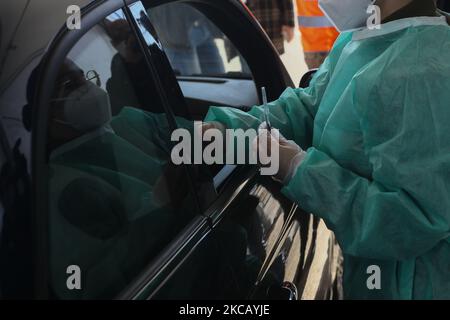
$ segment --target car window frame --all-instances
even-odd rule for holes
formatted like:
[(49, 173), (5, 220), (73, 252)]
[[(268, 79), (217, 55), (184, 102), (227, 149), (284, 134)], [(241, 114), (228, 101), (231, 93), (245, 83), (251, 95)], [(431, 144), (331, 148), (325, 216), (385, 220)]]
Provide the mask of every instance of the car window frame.
[[(211, 220), (213, 229), (217, 228), (230, 211), (230, 209), (240, 196), (250, 190), (257, 179), (258, 173), (258, 169), (254, 166), (248, 166), (235, 168), (226, 166), (221, 170), (229, 172), (222, 177), (217, 177), (221, 184), (221, 190), (215, 202), (209, 206), (205, 213)], [(253, 72), (258, 64), (254, 55), (243, 53), (242, 48), (228, 32), (231, 27), (226, 28), (225, 24), (217, 21), (214, 18), (223, 7), (220, 3), (201, 0), (171, 0), (170, 2), (181, 2), (190, 4), (211, 20), (222, 33), (225, 34), (247, 63), (251, 71), (251, 76), (254, 82), (257, 87), (264, 83), (267, 87), (267, 78), (261, 77), (261, 73), (278, 78), (272, 82), (278, 82), (278, 86), (279, 93), (271, 91), (272, 99), (276, 99), (287, 86), (293, 87), (293, 83), (290, 77), (285, 74), (286, 70), (284, 66), (274, 64), (271, 68), (277, 68), (282, 72), (275, 76), (270, 72), (264, 70), (257, 73)], [(275, 243), (261, 269), (265, 271), (258, 278), (262, 278), (265, 274), (270, 266), (270, 262), (277, 252), (277, 250), (290, 227), (294, 214), (298, 207), (293, 203), (292, 206)], [(259, 25), (255, 25), (255, 20), (251, 19), (252, 26), (248, 26), (247, 30), (260, 30), (258, 36), (262, 37), (261, 42), (262, 47), (266, 46), (264, 42), (271, 44), (265, 33)], [(244, 6), (235, 4), (238, 2), (231, 0), (226, 3), (238, 5), (238, 10), (245, 15), (248, 14)], [(275, 49), (266, 51), (266, 57), (273, 53), (277, 54)], [(211, 14), (210, 10), (215, 11), (215, 15)], [(282, 63), (277, 55), (277, 62)], [(286, 85), (279, 84), (284, 82)]]
[[(49, 104), (53, 91), (59, 68), (69, 52), (83, 36), (106, 17), (118, 10), (122, 9), (133, 31), (139, 40), (140, 35), (136, 33), (134, 22), (127, 13), (127, 8), (124, 0), (113, 0), (103, 1), (99, 0), (91, 3), (81, 9), (82, 28), (78, 30), (68, 30), (64, 25), (51, 41), (41, 61), (38, 85), (34, 99), (38, 112), (33, 113), (32, 146), (32, 187), (33, 193), (32, 208), (33, 229), (36, 234), (36, 247), (34, 255), (35, 269), (35, 297), (39, 299), (45, 299), (50, 297), (49, 280), (49, 241), (48, 222), (49, 214), (48, 157), (46, 148), (48, 136), (48, 126)], [(207, 223), (197, 208), (190, 222), (171, 243), (162, 249), (158, 256), (152, 258), (146, 266), (128, 286), (137, 287), (143, 280), (143, 274), (147, 274), (149, 270), (159, 270), (156, 266), (160, 265), (161, 256), (167, 256), (167, 251), (180, 236), (185, 236), (186, 230), (192, 230), (192, 225), (199, 226)], [(167, 109), (167, 100), (165, 100), (165, 110), (169, 125), (173, 128), (175, 122), (171, 109)], [(125, 296), (130, 292), (129, 288), (124, 288), (116, 296), (121, 297)], [(149, 75), (155, 83), (157, 76), (149, 65)], [(162, 93), (158, 90), (161, 100), (166, 99)], [(141, 49), (148, 59), (148, 52), (141, 47)], [(192, 195), (196, 201), (195, 192), (190, 188)], [(127, 298), (134, 298), (129, 294)], [(147, 61), (147, 65), (152, 62)]]
[[(266, 46), (266, 43), (271, 44), (271, 42), (267, 35), (246, 7), (239, 0), (227, 0), (220, 3), (206, 0), (124, 0), (128, 6), (136, 2), (142, 2), (147, 10), (151, 8), (172, 3), (181, 3), (190, 5), (197, 10), (213, 23), (230, 41), (242, 57), (246, 62), (251, 72), (251, 78), (257, 88), (265, 86), (269, 89), (272, 85), (277, 90), (269, 90), (268, 95), (269, 99), (273, 100), (277, 99), (286, 88), (286, 85), (293, 87), (293, 83), (276, 51), (272, 44), (272, 49)], [(229, 30), (234, 29), (226, 25), (226, 20), (216, 20), (215, 17), (221, 16), (220, 13), (225, 11), (224, 7), (232, 5), (234, 11), (240, 12), (241, 16), (234, 19), (247, 19), (252, 24), (245, 27), (259, 32), (254, 35), (262, 41), (261, 45), (264, 49), (261, 54), (266, 59), (272, 59), (276, 65), (274, 68), (281, 72), (273, 72), (257, 67), (254, 56), (243, 52), (245, 42), (240, 41), (236, 44), (237, 35)], [(213, 185), (220, 195), (226, 187), (227, 182), (237, 176), (236, 166), (230, 165), (225, 165), (213, 179)], [(177, 77), (167, 56), (164, 51), (164, 47), (162, 43), (161, 54), (165, 56), (166, 63), (165, 67), (170, 69), (172, 74), (171, 79), (172, 84), (177, 87), (176, 94), (180, 95), (184, 104), (186, 102)], [(209, 77), (181, 76), (185, 78), (198, 79), (209, 79), (218, 80), (218, 78)], [(262, 102), (261, 92), (257, 90), (258, 97)], [(259, 66), (265, 64), (258, 61)], [(148, 8), (144, 5), (150, 4)]]
[[(157, 32), (153, 25), (154, 32), (153, 37), (158, 40), (161, 47), (158, 53), (162, 58), (164, 62), (162, 67), (168, 71), (166, 81), (171, 84), (170, 87), (173, 88), (171, 94), (177, 95), (180, 102), (187, 111), (188, 109), (186, 99), (179, 84), (180, 78), (193, 79), (196, 81), (201, 81), (201, 79), (209, 79), (209, 81), (220, 81), (220, 79), (236, 79), (232, 77), (224, 77), (220, 78), (209, 76), (177, 76), (167, 55), (164, 50), (164, 45), (159, 40)], [(208, 5), (212, 5), (211, 2), (199, 0), (194, 1), (190, 0), (157, 0), (153, 1), (133, 0), (124, 0), (128, 7), (138, 2), (141, 2), (146, 10), (146, 15), (148, 9), (172, 3), (184, 3), (190, 5), (197, 10), (213, 23), (215, 27), (222, 31), (221, 27), (216, 25), (207, 14), (195, 6), (195, 3), (202, 3)], [(223, 187), (224, 183), (231, 177), (236, 170), (236, 165), (225, 165), (212, 179), (212, 185), (215, 191), (221, 190), (220, 187)], [(252, 70), (249, 80), (255, 81), (253, 78), (253, 72)], [(150, 1), (151, 3), (150, 7), (145, 7), (145, 4), (149, 3)], [(150, 23), (153, 24), (153, 23), (150, 19)], [(239, 48), (238, 51), (240, 53)]]
[[(246, 6), (239, 0), (214, 1), (204, 0), (139, 0), (145, 4), (151, 2), (151, 7), (177, 2), (191, 5), (209, 19), (233, 44), (237, 50), (247, 63), (251, 71), (251, 74), (257, 88), (271, 84), (275, 90), (267, 92), (268, 99), (276, 100), (286, 88), (286, 85), (294, 88), (294, 84), (276, 50), (267, 34)], [(244, 30), (251, 28), (255, 32), (253, 42), (260, 47), (257, 50), (252, 48), (248, 50), (247, 41), (241, 40), (240, 34), (243, 31), (227, 25), (228, 19), (224, 14), (226, 7), (232, 7), (239, 15), (232, 17), (237, 21), (245, 23)], [(259, 52), (258, 57), (261, 61), (250, 63), (248, 57), (252, 56), (252, 61), (256, 60), (251, 53), (255, 50)], [(276, 66), (269, 71), (261, 67), (268, 67), (263, 61), (273, 61)], [(135, 2), (138, 0), (124, 0), (127, 4)], [(216, 79), (218, 78), (203, 77), (205, 78)], [(261, 98), (260, 92), (258, 92), (259, 97)], [(266, 46), (268, 43), (270, 47)]]
[(175, 120), (176, 110), (180, 106), (183, 110), (182, 115), (189, 117), (188, 108), (181, 91), (176, 78), (172, 71), (170, 62), (163, 50), (161, 43), (156, 32), (151, 34), (157, 45), (150, 48), (146, 45), (146, 42), (134, 18), (130, 8), (134, 3), (143, 2), (140, 0), (124, 0), (124, 11), (132, 26), (135, 34), (139, 40), (142, 46), (142, 49), (146, 55), (147, 62), (152, 69), (159, 84), (160, 93), (165, 97), (166, 103), (166, 113), (171, 116), (172, 129), (176, 129), (177, 125)]

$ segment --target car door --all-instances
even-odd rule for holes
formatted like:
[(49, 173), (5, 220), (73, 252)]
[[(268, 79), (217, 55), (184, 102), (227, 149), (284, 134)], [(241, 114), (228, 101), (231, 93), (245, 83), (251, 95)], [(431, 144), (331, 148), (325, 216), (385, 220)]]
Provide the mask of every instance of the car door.
[[(201, 213), (199, 200), (193, 190), (191, 174), (186, 166), (172, 166), (170, 160), (171, 141), (169, 136), (179, 123), (174, 123), (174, 117), (184, 116), (167, 105), (173, 102), (162, 89), (165, 82), (158, 75), (158, 68), (141, 43), (132, 20), (122, 1), (96, 2), (83, 9), (83, 26), (80, 30), (70, 31), (63, 27), (50, 46), (37, 71), (41, 80), (38, 87), (35, 107), (38, 111), (33, 131), (35, 156), (33, 165), (35, 169), (36, 205), (34, 212), (37, 223), (35, 232), (39, 241), (37, 254), (40, 262), (38, 268), (40, 297), (63, 299), (113, 299), (125, 293), (128, 288), (145, 282), (141, 277), (157, 277), (161, 269), (188, 240), (203, 237), (210, 229), (207, 219)], [(184, 122), (185, 127), (190, 129), (190, 122)]]
[(0, 298), (11, 299), (31, 298), (33, 295), (30, 285), (33, 281), (33, 276), (31, 270), (33, 270), (33, 263), (32, 232), (30, 224), (30, 214), (31, 206), (30, 199), (31, 195), (30, 180), (28, 172), (27, 160), (21, 150), (21, 140), (16, 141), (12, 148), (9, 142), (3, 120), (5, 119), (1, 113), (0, 118), (0, 284)]
[[(209, 219), (213, 229), (201, 242), (188, 245), (191, 249), (188, 255), (179, 258), (183, 263), (172, 264), (158, 280), (131, 289), (128, 295), (143, 298), (169, 299), (222, 298), (296, 298), (295, 283), (300, 284), (302, 294), (306, 284), (307, 274), (313, 264), (317, 233), (320, 221), (314, 220), (281, 194), (281, 186), (268, 178), (260, 178), (256, 168), (248, 167), (216, 166), (208, 168), (213, 178), (215, 198), (212, 202), (203, 203), (204, 213)], [(239, 1), (168, 1), (162, 2), (144, 1), (140, 2), (128, 1), (128, 6), (143, 39), (150, 48), (156, 42), (163, 51), (168, 61), (161, 61), (160, 67), (169, 63), (170, 70), (161, 73), (173, 81), (172, 86), (179, 87), (190, 115), (189, 120), (202, 120), (210, 105), (225, 105), (247, 110), (252, 106), (259, 103), (258, 88), (266, 86), (274, 100), (291, 83), (283, 66), (267, 37)], [(327, 289), (331, 278), (324, 281), (321, 275), (311, 280)], [(326, 256), (331, 253), (328, 241), (319, 248)], [(196, 171), (195, 180), (207, 180), (205, 171)], [(153, 55), (160, 56), (160, 50)], [(175, 40), (181, 34), (185, 36)]]
[[(152, 25), (144, 4), (136, 2), (143, 10), (132, 9), (132, 2), (113, 1), (95, 2), (83, 9), (83, 26), (82, 30), (69, 31), (63, 28), (51, 44), (39, 68), (39, 82), (33, 131), (35, 207), (33, 211), (38, 262), (37, 267), (39, 296), (65, 299), (120, 298), (152, 298), (167, 299), (280, 297), (286, 277), (286, 267), (290, 265), (295, 279), (307, 263), (298, 265), (298, 239), (307, 239), (313, 252), (315, 239), (310, 237), (312, 230), (307, 223), (299, 222), (302, 232), (292, 222), (297, 215), (297, 207), (279, 193), (280, 187), (270, 179), (259, 178), (256, 167), (234, 167), (174, 166), (169, 163), (170, 133), (177, 128), (192, 129), (191, 121), (206, 111), (202, 107), (196, 115), (195, 107), (219, 101), (198, 95), (204, 90), (194, 90), (196, 95), (186, 100), (187, 91), (182, 89), (183, 78), (177, 78)], [(266, 37), (238, 1), (195, 1), (195, 9), (217, 23), (251, 69), (252, 79), (244, 78), (247, 90), (254, 90), (264, 84), (272, 98), (278, 96), (289, 82), (276, 54)], [(236, 107), (248, 108), (251, 101), (243, 101), (252, 96), (250, 91), (240, 97)], [(240, 37), (243, 27), (256, 43), (251, 49), (246, 45), (249, 39)], [(242, 25), (240, 30), (229, 29), (231, 16)], [(262, 59), (252, 59), (261, 55), (274, 62), (268, 65)], [(215, 78), (212, 73), (205, 78)]]

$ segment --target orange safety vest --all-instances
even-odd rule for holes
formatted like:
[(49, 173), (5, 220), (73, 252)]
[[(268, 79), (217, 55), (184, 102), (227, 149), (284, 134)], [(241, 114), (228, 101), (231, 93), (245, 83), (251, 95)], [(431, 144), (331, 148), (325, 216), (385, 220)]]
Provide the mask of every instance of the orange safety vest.
[(322, 52), (329, 52), (339, 34), (339, 33), (318, 6), (318, 0), (297, 0), (298, 17), (299, 25), (302, 38), (303, 49), (305, 53)]

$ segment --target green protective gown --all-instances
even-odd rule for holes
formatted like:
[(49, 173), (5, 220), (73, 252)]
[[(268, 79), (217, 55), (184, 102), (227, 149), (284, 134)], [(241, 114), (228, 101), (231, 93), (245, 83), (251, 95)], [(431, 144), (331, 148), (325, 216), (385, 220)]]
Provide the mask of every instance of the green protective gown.
[[(341, 35), (327, 60), (314, 77), (308, 89), (287, 89), (278, 100), (270, 104), (270, 117), (273, 127), (279, 128), (282, 134), (295, 141), (308, 152), (306, 158), (290, 182), (284, 189), (284, 193), (306, 210), (322, 218), (335, 233), (345, 257), (344, 274), (345, 297), (351, 299), (450, 299), (450, 28), (442, 17), (422, 17), (404, 19), (383, 24), (380, 30), (361, 30)], [(262, 107), (254, 107), (248, 114), (235, 109), (212, 107), (205, 121), (219, 121), (231, 128), (256, 128), (262, 119)], [(370, 290), (376, 282), (370, 266), (379, 266), (381, 273), (381, 289)]]

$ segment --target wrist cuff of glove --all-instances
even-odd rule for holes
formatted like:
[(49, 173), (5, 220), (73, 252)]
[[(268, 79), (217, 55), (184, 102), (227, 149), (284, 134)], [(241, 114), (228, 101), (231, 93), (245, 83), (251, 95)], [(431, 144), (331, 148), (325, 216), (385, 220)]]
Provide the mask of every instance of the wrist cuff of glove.
[(287, 176), (286, 176), (284, 180), (282, 181), (283, 185), (287, 186), (290, 182), (292, 178), (296, 175), (298, 169), (306, 157), (307, 153), (306, 151), (301, 150), (291, 161)]

